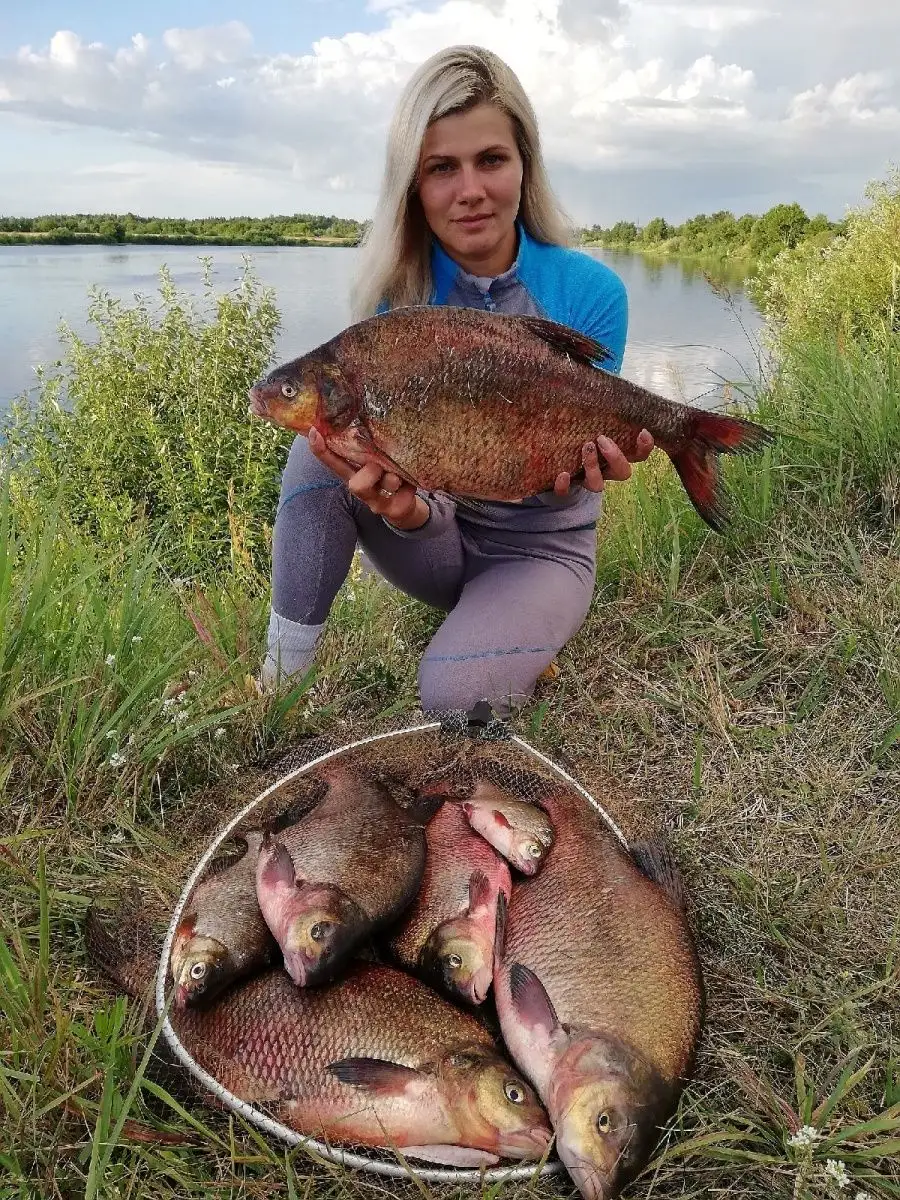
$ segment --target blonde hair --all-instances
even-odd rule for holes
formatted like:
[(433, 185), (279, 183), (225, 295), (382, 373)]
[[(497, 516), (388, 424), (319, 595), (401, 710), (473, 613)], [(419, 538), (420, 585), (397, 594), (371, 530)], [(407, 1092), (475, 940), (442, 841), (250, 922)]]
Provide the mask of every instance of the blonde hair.
[(352, 296), (353, 317), (356, 321), (372, 315), (383, 300), (391, 307), (429, 302), (433, 286), (430, 261), (431, 240), (416, 188), (421, 143), (430, 124), (452, 113), (462, 112), (484, 101), (495, 105), (511, 118), (523, 164), (522, 191), (518, 217), (530, 236), (540, 241), (562, 245), (572, 244), (573, 230), (550, 187), (543, 161), (536, 116), (517, 76), (500, 57), (478, 46), (458, 45), (440, 51), (419, 67), (402, 92), (389, 129), (384, 174), (375, 213), (362, 245)]

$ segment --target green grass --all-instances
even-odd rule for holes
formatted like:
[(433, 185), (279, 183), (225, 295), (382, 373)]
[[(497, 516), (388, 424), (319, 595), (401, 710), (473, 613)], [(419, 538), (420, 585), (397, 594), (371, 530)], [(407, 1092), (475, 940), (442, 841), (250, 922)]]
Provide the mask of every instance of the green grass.
[[(0, 1198), (11, 1197), (365, 1197), (430, 1195), (436, 1189), (363, 1177), (286, 1150), (157, 1074), (142, 1005), (118, 997), (85, 958), (81, 925), (91, 901), (134, 891), (152, 906), (180, 885), (215, 828), (263, 787), (280, 755), (321, 732), (343, 743), (375, 726), (415, 718), (415, 666), (438, 617), (372, 578), (353, 572), (334, 607), (317, 673), (287, 693), (261, 696), (255, 686), (268, 608), (265, 533), (284, 444), (252, 442), (238, 399), (241, 386), (267, 359), (267, 310), (244, 306), (240, 337), (227, 335), (230, 308), (201, 320), (171, 293), (156, 315), (119, 311), (100, 350), (76, 345), (67, 363), (78, 404), (20, 418), (6, 460), (30, 468), (0, 491), (0, 1013)], [(691, 510), (667, 461), (655, 455), (630, 484), (610, 487), (599, 539), (598, 588), (586, 625), (560, 656), (561, 672), (516, 719), (516, 730), (573, 772), (633, 835), (667, 829), (688, 880), (709, 995), (709, 1014), (696, 1076), (657, 1154), (629, 1196), (814, 1200), (841, 1196), (900, 1197), (900, 495), (899, 336), (874, 325), (862, 341), (817, 339), (780, 346), (777, 375), (758, 401), (761, 418), (784, 434), (764, 456), (728, 464), (737, 522), (727, 539), (713, 536)], [(164, 499), (154, 506), (136, 502), (163, 456), (148, 459), (152, 428), (180, 441)], [(225, 399), (204, 390), (208, 413), (187, 403), (220, 356), (227, 356)], [(564, 1182), (484, 1187), (483, 1197), (547, 1197), (566, 1193)], [(153, 386), (135, 392), (129, 364), (142, 346)], [(138, 481), (115, 492), (115, 462)], [(810, 1144), (795, 1139), (803, 1125), (817, 1130)], [(472, 1196), (479, 1189), (440, 1190), (442, 1196)], [(166, 390), (167, 363), (180, 381)]]

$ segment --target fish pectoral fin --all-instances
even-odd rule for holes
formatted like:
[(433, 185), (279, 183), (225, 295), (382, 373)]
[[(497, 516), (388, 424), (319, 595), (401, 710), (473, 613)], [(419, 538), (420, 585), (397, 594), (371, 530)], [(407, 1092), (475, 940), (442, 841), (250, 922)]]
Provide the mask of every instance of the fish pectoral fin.
[(423, 1077), (419, 1071), (387, 1060), (361, 1057), (351, 1057), (328, 1064), (327, 1070), (342, 1082), (362, 1090), (383, 1096), (390, 1095), (401, 1095), (414, 1085), (420, 1083)]
[(615, 357), (607, 347), (593, 339), (569, 327), (543, 318), (525, 316), (519, 318), (534, 334), (560, 352), (566, 354), (587, 365), (612, 361)]
[(469, 881), (469, 899), (468, 914), (473, 914), (476, 910), (489, 908), (493, 904), (495, 894), (488, 876), (482, 870), (475, 870), (471, 875)]
[(296, 881), (293, 861), (289, 852), (284, 844), (267, 839), (263, 842), (260, 852), (261, 865), (260, 870), (260, 882), (267, 887), (274, 887), (280, 885), (294, 886)]
[(491, 815), (496, 825), (503, 829), (512, 829), (512, 824), (504, 814), (499, 810), (492, 810)]
[(460, 1167), (470, 1167), (491, 1166), (499, 1162), (499, 1157), (489, 1152), (468, 1147), (447, 1145), (429, 1145), (425, 1146), (410, 1146), (398, 1148), (403, 1156), (439, 1164)]
[(671, 848), (664, 841), (648, 839), (634, 842), (629, 848), (633, 859), (638, 867), (646, 877), (659, 885), (682, 912), (686, 912), (688, 900), (687, 891)]
[(512, 1004), (520, 1021), (532, 1032), (549, 1042), (554, 1032), (561, 1026), (555, 1010), (545, 989), (535, 973), (520, 963), (514, 963), (510, 970), (510, 984)]

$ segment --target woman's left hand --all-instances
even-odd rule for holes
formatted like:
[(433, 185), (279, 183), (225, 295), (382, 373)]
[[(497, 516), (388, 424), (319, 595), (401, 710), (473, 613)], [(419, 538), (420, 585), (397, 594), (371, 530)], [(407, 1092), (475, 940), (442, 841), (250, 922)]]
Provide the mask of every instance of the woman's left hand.
[[(594, 492), (602, 492), (606, 481), (627, 481), (632, 475), (631, 463), (645, 461), (655, 447), (652, 435), (645, 429), (638, 435), (633, 456), (627, 457), (613, 440), (599, 434), (594, 442), (586, 442), (581, 453), (584, 470), (584, 478), (581, 484), (585, 489)], [(568, 493), (571, 485), (571, 474), (562, 471), (555, 480), (554, 493), (561, 497)]]

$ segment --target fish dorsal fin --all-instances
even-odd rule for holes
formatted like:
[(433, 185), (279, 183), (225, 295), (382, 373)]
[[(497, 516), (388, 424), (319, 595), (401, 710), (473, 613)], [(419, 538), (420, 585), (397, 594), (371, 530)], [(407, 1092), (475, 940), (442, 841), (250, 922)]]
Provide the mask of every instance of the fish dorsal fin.
[(508, 911), (508, 902), (505, 894), (502, 890), (498, 893), (495, 922), (494, 955), (494, 974), (500, 967), (505, 947)]
[(630, 851), (634, 861), (643, 874), (661, 887), (681, 912), (686, 912), (688, 901), (687, 892), (675, 858), (669, 846), (664, 841), (647, 839), (637, 841), (631, 844)]
[(382, 1096), (403, 1094), (411, 1085), (421, 1081), (421, 1073), (414, 1069), (386, 1060), (362, 1057), (349, 1057), (329, 1064), (327, 1070), (342, 1082), (367, 1092), (376, 1093)]
[(542, 318), (527, 316), (517, 318), (535, 335), (561, 353), (566, 354), (586, 365), (611, 362), (615, 356), (608, 348), (595, 340), (564, 325)]

